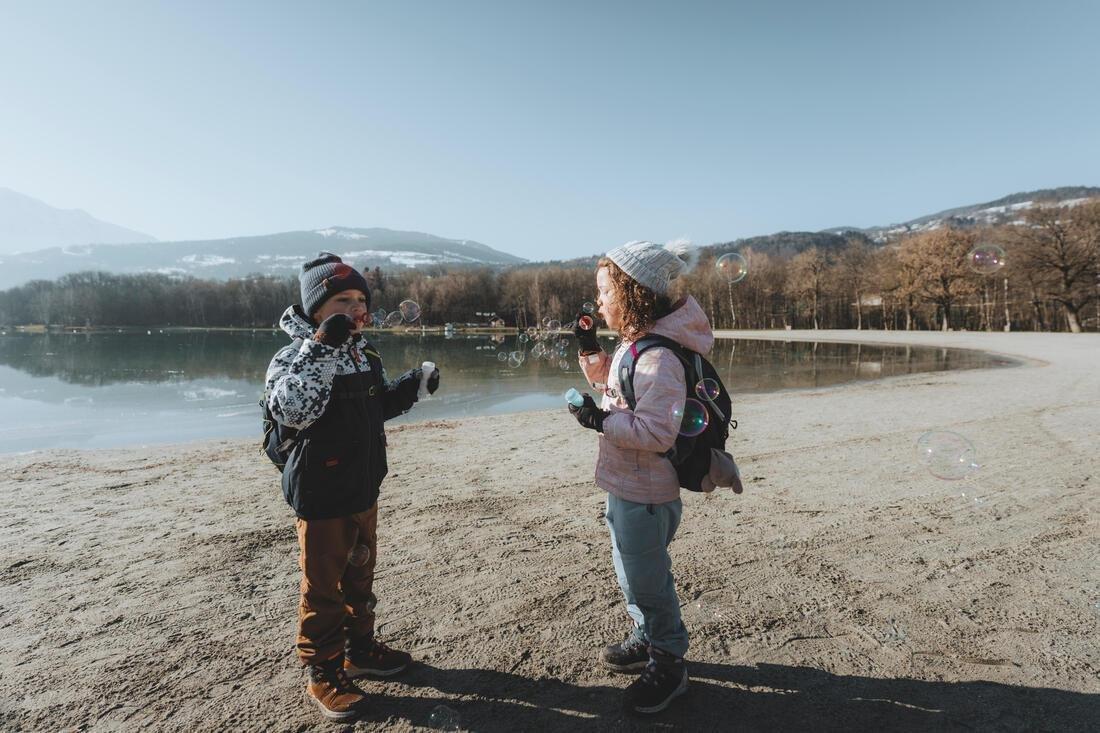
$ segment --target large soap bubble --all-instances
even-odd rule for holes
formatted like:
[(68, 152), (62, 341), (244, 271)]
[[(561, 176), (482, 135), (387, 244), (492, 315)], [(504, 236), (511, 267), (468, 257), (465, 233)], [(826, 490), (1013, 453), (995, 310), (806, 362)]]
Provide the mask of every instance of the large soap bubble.
[(967, 253), (967, 265), (975, 272), (982, 275), (992, 275), (1005, 265), (1006, 259), (1005, 251), (1000, 246), (989, 243), (984, 243), (976, 246)]
[(459, 731), (461, 722), (460, 714), (455, 710), (445, 705), (437, 705), (429, 715), (429, 727), (433, 729), (445, 731)]
[(962, 435), (949, 431), (929, 431), (921, 436), (916, 443), (919, 461), (926, 466), (932, 475), (945, 480), (960, 480), (981, 467), (975, 462), (976, 454), (973, 444)]
[(404, 300), (399, 305), (399, 310), (403, 318), (407, 322), (412, 322), (417, 320), (421, 314), (420, 306), (415, 302), (411, 300)]
[(709, 413), (704, 405), (696, 399), (688, 398), (682, 407), (677, 404), (671, 412), (673, 419), (679, 421), (679, 434), (688, 437), (698, 436), (705, 430), (709, 423)]
[(712, 401), (718, 397), (720, 392), (720, 387), (718, 381), (712, 378), (704, 378), (695, 385), (695, 392), (699, 399), (703, 401)]
[(387, 315), (384, 321), (384, 325), (387, 327), (395, 327), (403, 323), (404, 319), (400, 311), (393, 311)]
[(353, 566), (360, 567), (365, 565), (370, 560), (370, 550), (368, 546), (360, 543), (355, 545), (348, 553), (348, 563)]
[(747, 275), (748, 269), (748, 262), (741, 254), (733, 252), (725, 254), (718, 259), (716, 263), (716, 268), (721, 275), (730, 283), (736, 283), (742, 280)]

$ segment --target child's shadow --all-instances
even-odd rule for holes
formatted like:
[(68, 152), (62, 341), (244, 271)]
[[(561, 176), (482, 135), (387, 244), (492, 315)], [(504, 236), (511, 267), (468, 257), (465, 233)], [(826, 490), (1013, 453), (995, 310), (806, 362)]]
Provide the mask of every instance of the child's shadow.
[(624, 674), (616, 685), (589, 685), (483, 669), (444, 669), (421, 664), (411, 668), (399, 682), (411, 687), (435, 689), (451, 698), (396, 696), (372, 696), (370, 720), (397, 718), (428, 727), (433, 709), (442, 704), (458, 712), (460, 728), (477, 731), (557, 730), (629, 730), (654, 726), (690, 730), (876, 730), (909, 731), (948, 730), (1094, 730), (1100, 715), (1100, 695), (981, 681), (947, 682), (835, 675), (815, 668), (763, 664), (756, 667), (690, 662), (691, 683), (687, 694), (674, 701), (668, 710), (654, 716), (626, 716), (621, 709), (622, 692), (634, 676)]

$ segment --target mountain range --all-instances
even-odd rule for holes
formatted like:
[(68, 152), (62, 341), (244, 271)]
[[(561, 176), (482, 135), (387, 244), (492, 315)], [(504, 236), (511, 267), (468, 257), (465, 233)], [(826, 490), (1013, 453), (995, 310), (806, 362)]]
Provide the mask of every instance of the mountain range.
[(95, 270), (119, 273), (156, 272), (171, 275), (188, 275), (209, 279), (221, 279), (256, 274), (284, 276), (297, 274), (302, 262), (322, 251), (334, 251), (358, 268), (484, 265), (503, 266), (524, 263), (522, 259), (471, 240), (449, 239), (423, 233), (376, 228), (360, 229), (334, 226), (315, 230), (213, 240), (120, 244), (83, 244), (49, 248), (20, 254), (0, 256), (0, 288), (7, 288), (34, 279), (52, 279), (71, 272)]
[[(63, 211), (6, 189), (0, 189), (0, 290), (35, 279), (52, 279), (71, 272), (94, 270), (122, 273), (150, 272), (215, 279), (238, 277), (256, 273), (283, 276), (295, 274), (303, 261), (322, 250), (338, 252), (357, 267), (489, 266), (496, 267), (523, 264), (528, 261), (471, 240), (450, 239), (423, 233), (376, 228), (327, 227), (322, 229), (213, 240), (159, 242), (144, 234), (102, 222), (81, 211)], [(849, 238), (858, 237), (877, 244), (902, 234), (924, 231), (946, 225), (971, 227), (1019, 221), (1023, 210), (1038, 204), (1072, 205), (1100, 195), (1100, 187), (1065, 187), (1012, 194), (993, 201), (950, 209), (897, 224), (869, 228), (837, 227), (817, 232), (783, 232), (713, 244), (705, 249), (718, 252), (751, 247), (786, 257), (813, 246), (827, 249), (842, 247)], [(541, 264), (590, 266), (595, 263), (595, 256)], [(25, 251), (29, 243), (51, 241), (53, 246)]]
[(155, 238), (147, 234), (102, 221), (79, 209), (68, 210), (55, 208), (43, 202), (10, 189), (0, 187), (0, 255), (4, 255), (78, 243), (106, 242), (115, 243), (154, 242)]

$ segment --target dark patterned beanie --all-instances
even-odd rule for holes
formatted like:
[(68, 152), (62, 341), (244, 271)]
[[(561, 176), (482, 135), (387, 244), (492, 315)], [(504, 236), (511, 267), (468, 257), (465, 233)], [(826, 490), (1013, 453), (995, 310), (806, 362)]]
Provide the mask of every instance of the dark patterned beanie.
[(302, 308), (311, 317), (327, 299), (340, 292), (357, 288), (365, 294), (369, 308), (371, 296), (367, 283), (363, 275), (354, 268), (344, 263), (338, 255), (321, 251), (316, 258), (303, 264), (299, 277)]

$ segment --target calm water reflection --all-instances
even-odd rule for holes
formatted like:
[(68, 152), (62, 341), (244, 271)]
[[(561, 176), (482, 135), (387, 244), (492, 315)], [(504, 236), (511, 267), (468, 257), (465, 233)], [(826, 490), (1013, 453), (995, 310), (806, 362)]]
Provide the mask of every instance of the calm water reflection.
[[(287, 338), (279, 332), (139, 332), (86, 334), (9, 334), (0, 336), (0, 411), (9, 418), (0, 425), (0, 453), (58, 447), (104, 447), (172, 442), (203, 438), (254, 436), (258, 431), (258, 401), (268, 361)], [(401, 336), (378, 333), (372, 336), (392, 376), (429, 358), (439, 364), (444, 373), (441, 392), (397, 421), (482, 415), (561, 407), (561, 393), (571, 386), (584, 387), (574, 358), (572, 338), (565, 343), (566, 356), (534, 357), (531, 343), (521, 344), (514, 335), (500, 341), (485, 335), (446, 338), (440, 335)], [(718, 340), (711, 358), (731, 392), (740, 393), (823, 386), (918, 372), (1013, 365), (1012, 360), (975, 352), (937, 348), (748, 340)], [(519, 367), (500, 361), (499, 352), (525, 354)]]

